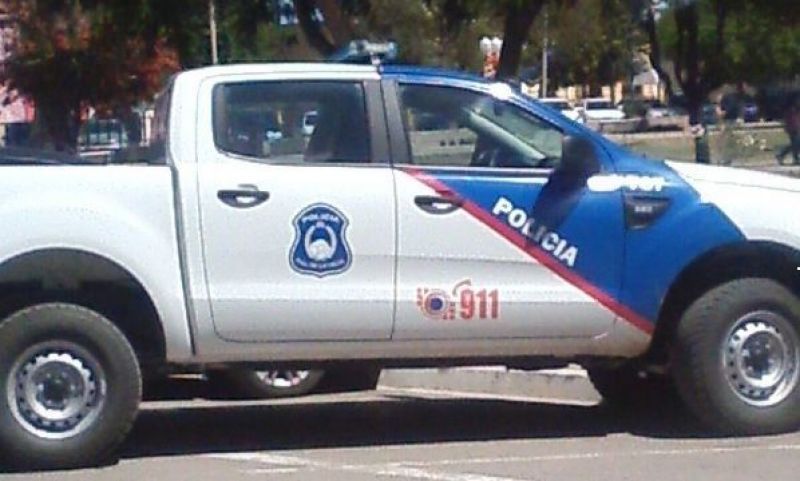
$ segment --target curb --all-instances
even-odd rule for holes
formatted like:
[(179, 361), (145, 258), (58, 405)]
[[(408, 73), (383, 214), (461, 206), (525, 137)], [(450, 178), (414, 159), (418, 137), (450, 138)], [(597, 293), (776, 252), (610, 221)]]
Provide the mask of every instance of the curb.
[(384, 370), (379, 381), (379, 387), (390, 389), (404, 389), (446, 393), (538, 400), (566, 401), (586, 403), (598, 403), (601, 397), (594, 389), (585, 371), (577, 366), (562, 369), (533, 371), (507, 370), (503, 368), (410, 369)]

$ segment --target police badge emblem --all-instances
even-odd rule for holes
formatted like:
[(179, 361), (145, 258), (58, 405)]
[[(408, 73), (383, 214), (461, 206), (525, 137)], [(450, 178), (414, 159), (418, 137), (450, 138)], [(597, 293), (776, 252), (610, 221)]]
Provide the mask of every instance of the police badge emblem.
[(291, 249), (289, 259), (292, 269), (301, 274), (311, 275), (319, 277), (340, 274), (348, 270), (351, 264), (351, 252), (346, 236), (346, 230), (349, 224), (347, 218), (339, 211), (330, 205), (319, 203), (305, 208), (294, 218), (295, 239)]

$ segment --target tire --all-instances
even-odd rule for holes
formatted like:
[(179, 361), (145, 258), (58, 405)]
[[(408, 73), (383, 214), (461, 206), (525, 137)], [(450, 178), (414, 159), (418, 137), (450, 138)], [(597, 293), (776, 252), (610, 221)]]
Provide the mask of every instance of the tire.
[(94, 311), (71, 304), (49, 303), (27, 308), (12, 315), (0, 324), (0, 452), (4, 459), (0, 464), (14, 468), (64, 469), (91, 466), (107, 462), (129, 432), (136, 417), (141, 396), (141, 377), (136, 355), (124, 335), (108, 320)]
[(640, 370), (632, 366), (623, 366), (615, 369), (605, 368), (588, 368), (587, 372), (594, 387), (603, 398), (602, 405), (621, 410), (632, 408), (652, 408), (653, 406), (674, 407), (678, 396), (674, 384), (668, 376), (647, 374), (642, 375)]
[(310, 393), (317, 387), (324, 375), (323, 371), (315, 370), (263, 370), (238, 368), (208, 372), (207, 376), (214, 389), (220, 396), (247, 399), (273, 399), (302, 396)]
[(800, 300), (783, 286), (771, 280), (750, 278), (728, 282), (713, 289), (698, 299), (687, 309), (677, 328), (672, 351), (673, 374), (681, 397), (697, 418), (719, 432), (731, 434), (766, 434), (792, 431), (800, 427), (800, 308)]

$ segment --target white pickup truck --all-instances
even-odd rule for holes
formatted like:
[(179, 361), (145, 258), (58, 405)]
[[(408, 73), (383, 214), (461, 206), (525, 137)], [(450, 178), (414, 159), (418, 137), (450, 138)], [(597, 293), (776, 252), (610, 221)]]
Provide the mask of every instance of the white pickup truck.
[[(765, 174), (649, 160), (625, 150), (504, 85), (453, 73), (414, 68), (323, 64), (277, 64), (215, 67), (182, 73), (173, 79), (157, 102), (155, 142), (137, 162), (75, 166), (64, 158), (0, 156), (0, 452), (4, 465), (55, 467), (81, 466), (106, 460), (125, 437), (136, 417), (144, 377), (166, 370), (375, 369), (380, 367), (497, 364), (530, 369), (581, 362), (608, 402), (632, 402), (645, 395), (648, 383), (673, 384), (677, 395), (712, 428), (737, 434), (789, 431), (800, 426), (800, 284), (797, 270), (800, 265), (800, 181)], [(313, 133), (303, 123), (307, 112), (317, 112)]]

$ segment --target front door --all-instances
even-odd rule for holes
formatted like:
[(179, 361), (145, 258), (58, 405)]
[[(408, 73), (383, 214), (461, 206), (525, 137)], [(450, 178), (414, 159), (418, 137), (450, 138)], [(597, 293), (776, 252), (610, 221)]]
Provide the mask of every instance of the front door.
[(361, 81), (299, 81), (254, 81), (218, 82), (213, 89), (213, 138), (199, 138), (199, 186), (204, 257), (214, 324), (219, 337), (242, 342), (389, 339), (393, 327), (395, 218), (392, 171), (375, 148), (382, 143), (373, 138), (366, 93), (373, 89), (380, 96), (379, 85)]
[(601, 335), (610, 329), (616, 316), (610, 306), (619, 292), (622, 272), (624, 221), (620, 194), (616, 192), (591, 192), (584, 183), (556, 173), (561, 159), (562, 131), (524, 108), (522, 101), (513, 102), (510, 92), (477, 91), (437, 85), (401, 83), (396, 87), (399, 104), (399, 122), (405, 125), (409, 151), (396, 155), (404, 165), (397, 165), (398, 223), (398, 303), (394, 339), (565, 338), (587, 338)]

